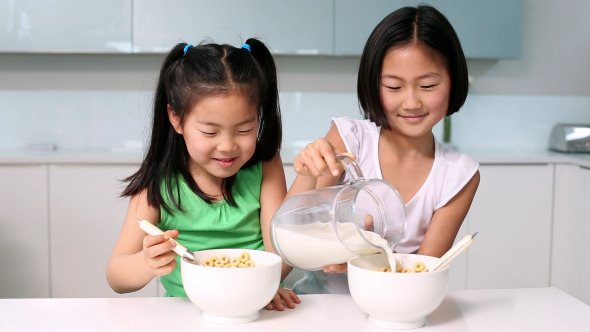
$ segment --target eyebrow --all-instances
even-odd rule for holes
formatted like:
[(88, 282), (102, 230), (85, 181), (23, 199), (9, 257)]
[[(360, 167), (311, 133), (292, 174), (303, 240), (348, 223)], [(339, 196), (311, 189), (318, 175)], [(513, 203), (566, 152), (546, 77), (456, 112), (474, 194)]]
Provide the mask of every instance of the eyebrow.
[[(239, 126), (250, 123), (254, 122), (257, 119), (254, 117), (252, 117), (250, 118), (235, 125), (235, 126)], [(196, 121), (198, 123), (203, 125), (216, 126), (221, 126), (221, 124), (212, 122), (204, 121), (206, 122)]]
[[(435, 77), (440, 77), (443, 75), (434, 72), (430, 72), (428, 73), (427, 73), (418, 77), (418, 79), (421, 79)], [(394, 79), (403, 80), (403, 79), (396, 75), (392, 74), (386, 74), (381, 76), (382, 80), (384, 78), (390, 78)]]

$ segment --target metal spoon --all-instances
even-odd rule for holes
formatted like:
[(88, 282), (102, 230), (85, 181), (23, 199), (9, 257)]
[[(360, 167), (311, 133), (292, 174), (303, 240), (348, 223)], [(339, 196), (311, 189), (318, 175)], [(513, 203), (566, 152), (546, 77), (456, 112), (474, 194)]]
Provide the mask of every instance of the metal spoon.
[[(176, 247), (172, 250), (180, 256), (185, 258), (192, 263), (199, 265), (204, 265), (194, 256), (193, 252), (190, 251), (185, 247), (176, 241)], [(150, 235), (160, 235), (165, 233), (153, 224), (146, 220), (140, 220), (137, 218), (135, 218), (139, 223), (141, 229), (145, 232)], [(172, 239), (168, 240), (171, 241)]]

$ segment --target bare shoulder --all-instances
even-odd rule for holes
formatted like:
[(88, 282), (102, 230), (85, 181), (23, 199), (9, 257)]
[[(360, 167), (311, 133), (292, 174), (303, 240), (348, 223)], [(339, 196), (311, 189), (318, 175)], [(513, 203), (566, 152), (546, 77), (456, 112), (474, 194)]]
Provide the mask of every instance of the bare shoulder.
[(340, 133), (336, 125), (332, 125), (327, 133), (325, 137), (332, 145), (337, 152), (347, 152), (344, 142)]
[(263, 177), (267, 176), (267, 174), (273, 174), (278, 171), (283, 174), (284, 174), (283, 169), (283, 165), (282, 160), (279, 153), (277, 153), (272, 159), (268, 160), (262, 162), (262, 167)]
[(271, 159), (266, 161), (262, 162), (262, 190), (269, 192), (264, 188), (276, 188), (271, 190), (271, 192), (276, 193), (280, 193), (285, 192), (282, 194), (283, 198), (286, 193), (286, 183), (284, 170), (282, 160), (278, 152), (277, 155)]
[(159, 221), (160, 213), (159, 207), (154, 207), (149, 204), (148, 199), (148, 189), (146, 188), (140, 192), (132, 196), (129, 201), (128, 214), (126, 220), (128, 219), (134, 221), (135, 218), (148, 220), (153, 223), (157, 223)]

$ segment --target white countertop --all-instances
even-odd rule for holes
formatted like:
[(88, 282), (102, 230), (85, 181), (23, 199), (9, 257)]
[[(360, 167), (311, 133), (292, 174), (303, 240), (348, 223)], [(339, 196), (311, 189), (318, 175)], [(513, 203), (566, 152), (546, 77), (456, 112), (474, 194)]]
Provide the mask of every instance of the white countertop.
[[(44, 152), (27, 151), (23, 149), (0, 149), (0, 165), (5, 164), (136, 164), (140, 164), (143, 158), (143, 152), (138, 149), (106, 149), (58, 149), (54, 151)], [(582, 153), (576, 154), (555, 152), (544, 149), (457, 149), (461, 152), (465, 153), (473, 158), (481, 164), (545, 164), (550, 163), (573, 164), (590, 168), (590, 153)], [(281, 153), (284, 164), (291, 164), (299, 151), (283, 150)]]
[(143, 152), (138, 149), (106, 149), (58, 149), (54, 151), (28, 151), (24, 149), (0, 149), (0, 164), (67, 164), (135, 164), (139, 165), (143, 159)]
[[(96, 298), (0, 299), (0, 331), (258, 331), (385, 331), (369, 324), (365, 313), (358, 308), (349, 295), (301, 295), (302, 303), (295, 309), (280, 312), (261, 310), (258, 321), (240, 325), (219, 325), (203, 322), (201, 311), (186, 298)], [(428, 317), (426, 325), (417, 331), (475, 331), (479, 332), (494, 331), (561, 331), (590, 331), (590, 306), (555, 288), (525, 288), (519, 289), (450, 291), (439, 308)]]

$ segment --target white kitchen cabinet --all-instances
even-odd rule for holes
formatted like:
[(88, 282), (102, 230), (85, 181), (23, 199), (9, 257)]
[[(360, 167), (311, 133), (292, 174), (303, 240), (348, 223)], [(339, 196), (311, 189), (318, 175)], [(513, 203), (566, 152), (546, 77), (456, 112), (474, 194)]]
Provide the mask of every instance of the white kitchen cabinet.
[[(467, 287), (467, 255), (465, 251), (464, 253), (455, 258), (450, 265), (449, 272), (449, 290), (465, 290)], [(474, 233), (468, 233), (467, 230), (469, 222), (469, 213), (465, 219), (462, 226), (457, 235), (454, 244), (458, 243), (465, 235)], [(474, 242), (475, 244), (477, 241), (477, 235)]]
[[(520, 58), (521, 54), (522, 32), (522, 17), (523, 7), (522, 0), (432, 0), (426, 2), (442, 12), (449, 20), (457, 32), (466, 56), (470, 58)], [(371, 32), (374, 28), (383, 18), (396, 9), (406, 6), (415, 6), (425, 1), (419, 0), (371, 0), (367, 1), (349, 0), (335, 0), (335, 55), (360, 55)]]
[(126, 214), (128, 199), (118, 197), (125, 185), (120, 181), (137, 170), (138, 166), (134, 165), (51, 165), (49, 181), (50, 195), (50, 213), (51, 281), (52, 297), (81, 297), (154, 296), (158, 295), (156, 278), (142, 290), (124, 295), (119, 295), (112, 291), (106, 280), (106, 266), (112, 250), (122, 226)]
[(587, 240), (590, 233), (590, 169), (575, 165), (557, 165), (555, 172), (555, 194), (554, 209), (551, 281), (551, 286), (557, 287), (590, 305), (590, 266), (588, 258), (590, 251), (590, 241)]
[(294, 169), (294, 166), (290, 164), (288, 165), (284, 165), (285, 176), (286, 180), (287, 189), (289, 189), (295, 179), (297, 175), (297, 174)]
[[(123, 295), (115, 294), (107, 284), (105, 274), (107, 262), (122, 225), (127, 207), (127, 199), (118, 198), (123, 186), (120, 180), (137, 170), (137, 165), (89, 164), (79, 165), (51, 164), (0, 165), (0, 227), (11, 231), (0, 236), (0, 265), (7, 268), (0, 275), (0, 297), (87, 297), (154, 296), (163, 294), (156, 279), (139, 292)], [(473, 245), (451, 265), (450, 289), (476, 289), (556, 286), (585, 302), (590, 302), (590, 289), (585, 282), (590, 276), (590, 271), (585, 254), (590, 251), (590, 246), (584, 236), (590, 232), (590, 170), (575, 165), (515, 164), (481, 164), (481, 182), (470, 211), (457, 237), (457, 242), (466, 234), (479, 232)], [(284, 165), (288, 187), (296, 176), (292, 165)], [(300, 271), (295, 271), (287, 281), (292, 284), (300, 275)]]
[(0, 165), (0, 229), (0, 264), (1, 268), (0, 279), (0, 298), (27, 298), (50, 297), (49, 278), (48, 209), (47, 174), (47, 165)]
[(473, 245), (464, 253), (466, 289), (512, 288), (527, 287), (549, 287), (553, 183), (553, 165), (541, 164), (521, 165), (480, 165), (481, 181), (470, 211), (457, 239), (463, 235), (478, 232)]
[(131, 6), (132, 0), (92, 0), (88, 1), (68, 0), (21, 0), (17, 1), (0, 1), (0, 51), (7, 52), (58, 52), (115, 53), (131, 51)]
[(196, 44), (205, 39), (218, 43), (224, 43), (238, 46), (250, 37), (257, 37), (266, 43), (274, 54), (316, 54), (331, 55), (333, 51), (333, 0), (302, 0), (298, 1), (280, 0), (251, 0), (241, 1), (221, 0), (217, 1), (193, 0), (173, 0), (169, 1), (149, 0), (135, 0), (133, 10), (134, 52), (168, 52), (176, 43), (183, 42)]

